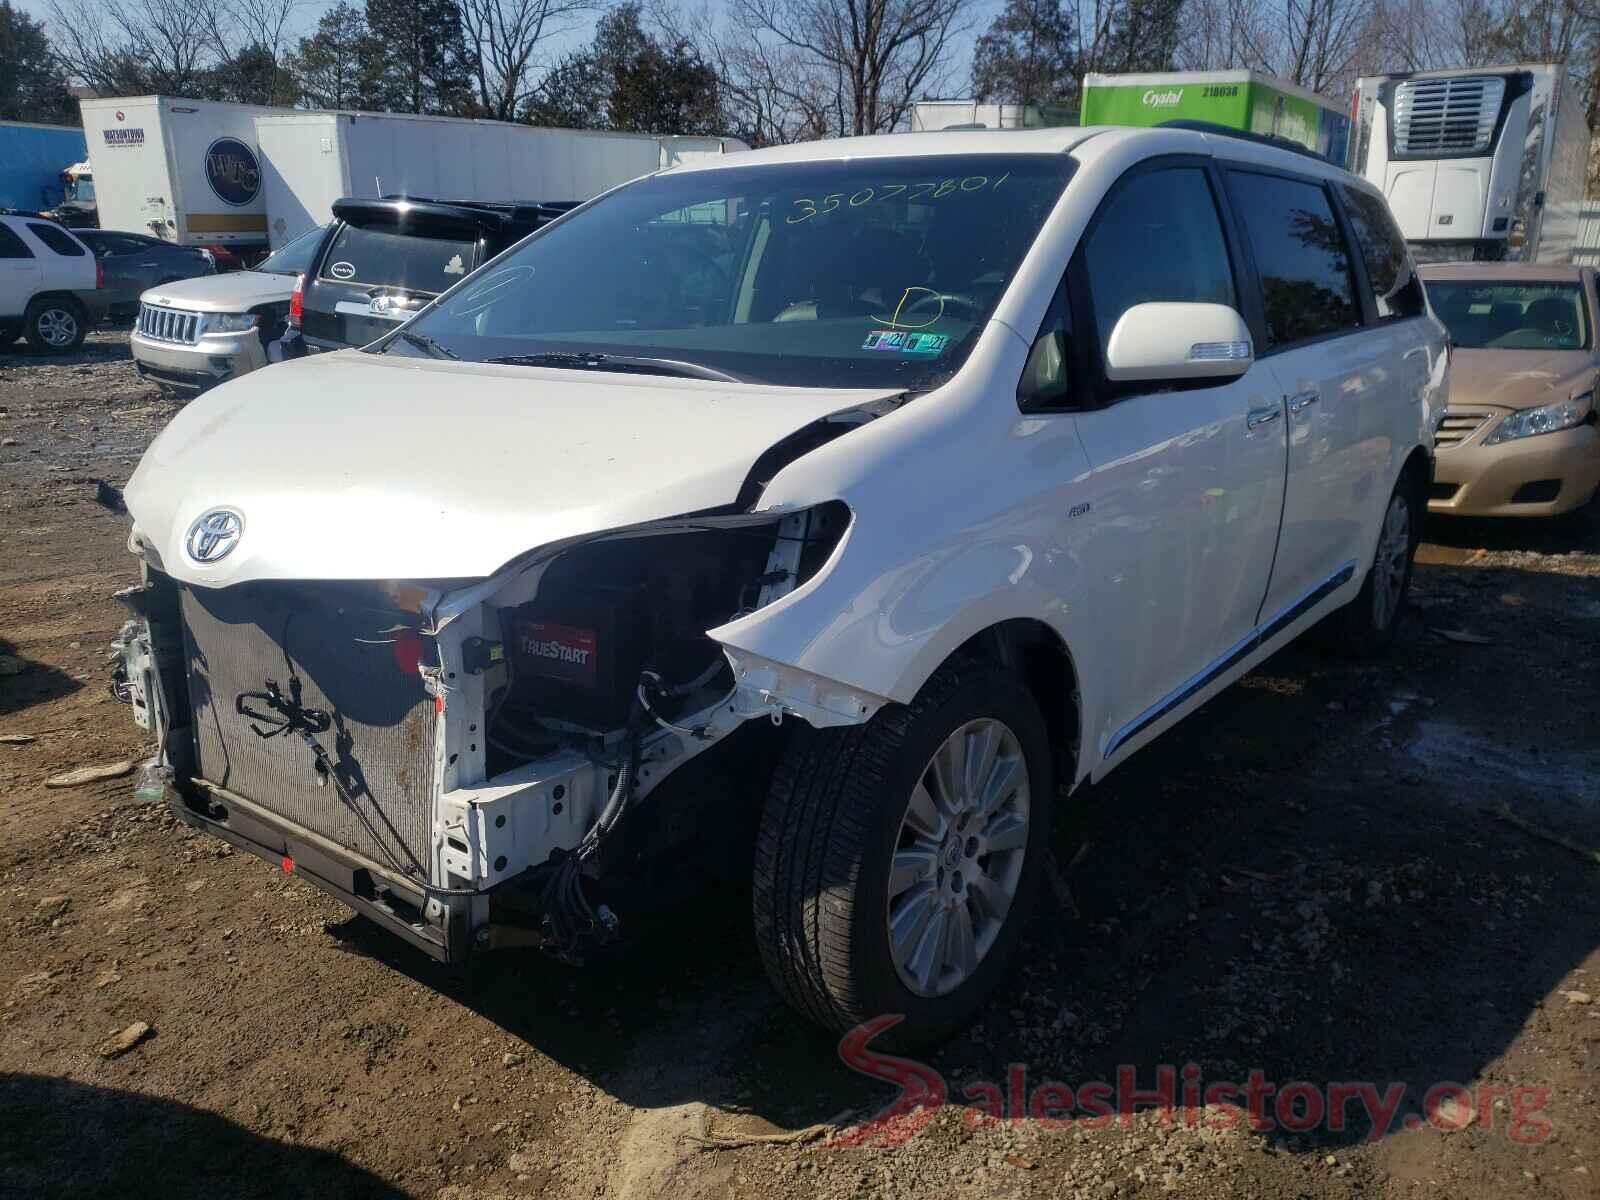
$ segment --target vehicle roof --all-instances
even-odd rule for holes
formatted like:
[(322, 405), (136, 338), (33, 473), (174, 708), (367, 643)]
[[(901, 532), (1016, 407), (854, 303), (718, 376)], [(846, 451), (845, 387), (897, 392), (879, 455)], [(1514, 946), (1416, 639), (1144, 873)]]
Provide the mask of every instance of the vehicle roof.
[(1089, 142), (1122, 144), (1140, 139), (1160, 144), (1159, 153), (1202, 153), (1277, 164), (1287, 169), (1357, 179), (1341, 167), (1314, 156), (1216, 132), (1157, 127), (1095, 126), (1057, 127), (1003, 130), (971, 129), (898, 133), (810, 141), (741, 152), (682, 164), (663, 173), (678, 174), (758, 165), (963, 154), (1066, 154)]
[(1488, 281), (1503, 280), (1508, 282), (1523, 281), (1569, 282), (1583, 280), (1585, 272), (1594, 270), (1583, 265), (1562, 264), (1460, 262), (1425, 264), (1418, 266), (1418, 274), (1424, 279), (1452, 279)]

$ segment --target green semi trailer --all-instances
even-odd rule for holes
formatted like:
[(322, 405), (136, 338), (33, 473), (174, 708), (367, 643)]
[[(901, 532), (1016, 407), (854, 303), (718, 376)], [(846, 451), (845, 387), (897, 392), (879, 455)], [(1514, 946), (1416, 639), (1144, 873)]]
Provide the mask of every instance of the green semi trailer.
[(1253, 133), (1276, 136), (1303, 145), (1325, 159), (1343, 166), (1351, 122), (1346, 106), (1300, 87), (1253, 70), (1132, 74), (1089, 74), (1084, 77), (1080, 115), (1081, 125), (1155, 126), (1173, 120), (1204, 121)]

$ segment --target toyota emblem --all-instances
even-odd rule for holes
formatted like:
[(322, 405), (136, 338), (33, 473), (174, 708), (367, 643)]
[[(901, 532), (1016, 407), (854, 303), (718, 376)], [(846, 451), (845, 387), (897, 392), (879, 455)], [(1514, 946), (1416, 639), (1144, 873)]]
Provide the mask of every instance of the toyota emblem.
[(228, 555), (236, 546), (242, 533), (243, 521), (239, 513), (229, 509), (215, 509), (204, 514), (191, 525), (186, 537), (186, 549), (190, 558), (199, 563), (206, 564), (215, 563)]

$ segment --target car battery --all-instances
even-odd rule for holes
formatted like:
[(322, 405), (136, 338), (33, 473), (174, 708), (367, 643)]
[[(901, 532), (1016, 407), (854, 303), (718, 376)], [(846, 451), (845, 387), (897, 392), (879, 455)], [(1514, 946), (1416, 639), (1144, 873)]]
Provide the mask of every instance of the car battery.
[(512, 672), (513, 697), (517, 706), (542, 718), (603, 733), (625, 726), (650, 648), (649, 608), (643, 585), (611, 585), (546, 579), (536, 600), (502, 612)]

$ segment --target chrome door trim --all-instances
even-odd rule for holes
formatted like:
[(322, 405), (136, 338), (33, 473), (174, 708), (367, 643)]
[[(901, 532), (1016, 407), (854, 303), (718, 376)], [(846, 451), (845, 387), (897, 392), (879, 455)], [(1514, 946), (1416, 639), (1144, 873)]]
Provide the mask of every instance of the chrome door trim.
[(1107, 759), (1129, 740), (1190, 699), (1329, 595), (1354, 577), (1356, 563), (1352, 560), (1343, 564), (1322, 582), (1314, 586), (1251, 631), (1200, 671), (1116, 731), (1101, 756)]

